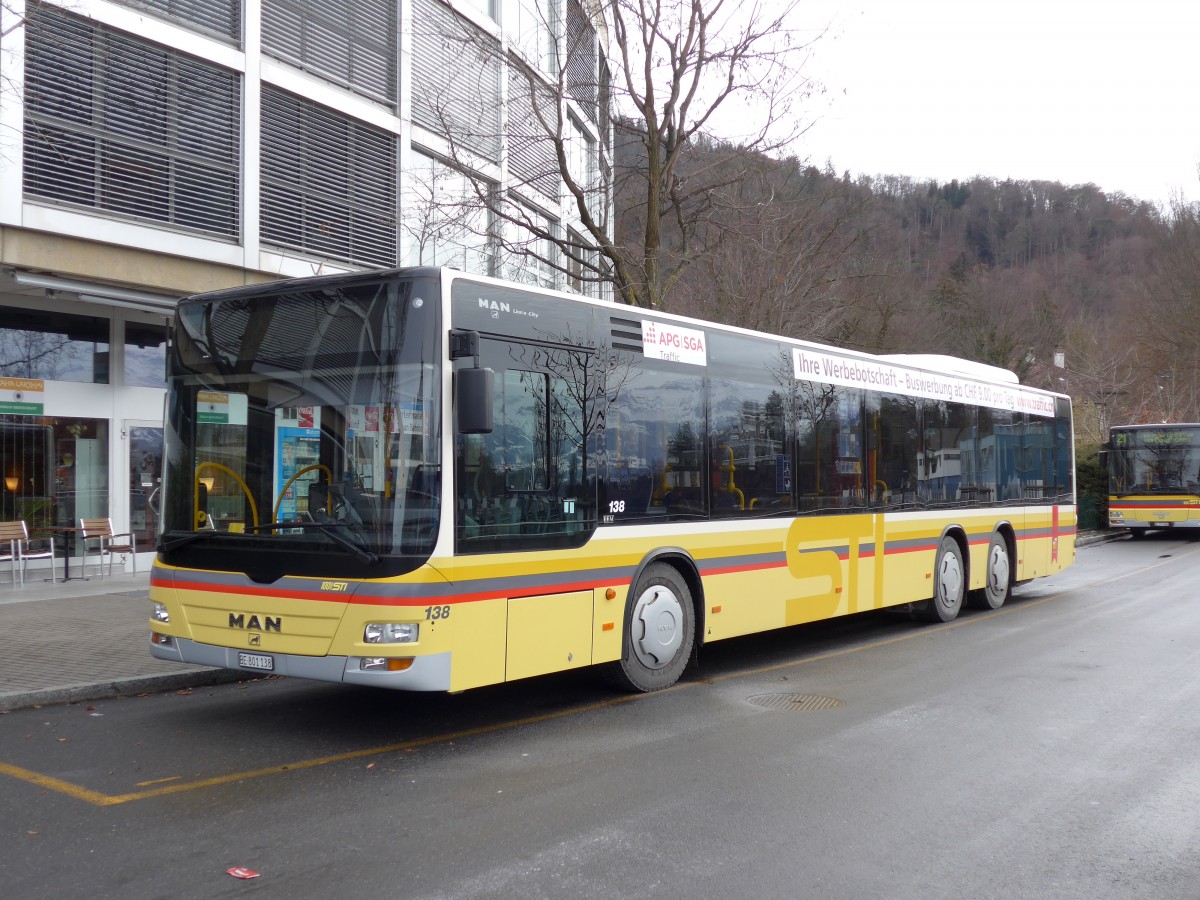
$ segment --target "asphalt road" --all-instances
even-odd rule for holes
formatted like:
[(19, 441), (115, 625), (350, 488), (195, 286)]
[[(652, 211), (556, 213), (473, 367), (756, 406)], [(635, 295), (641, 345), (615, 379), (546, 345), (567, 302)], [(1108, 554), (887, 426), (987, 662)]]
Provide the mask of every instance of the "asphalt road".
[[(712, 646), (674, 690), (646, 696), (615, 694), (586, 671), (451, 696), (398, 694), (275, 679), (152, 696), (18, 711), (0, 716), (0, 882), (5, 897), (419, 897), (1200, 898), (1200, 601), (1200, 544), (1158, 536), (1084, 548), (1075, 567), (1019, 589), (1010, 604), (996, 613), (968, 612), (950, 626), (917, 625), (895, 615), (871, 614)], [(228, 874), (236, 866), (260, 873), (249, 881)]]

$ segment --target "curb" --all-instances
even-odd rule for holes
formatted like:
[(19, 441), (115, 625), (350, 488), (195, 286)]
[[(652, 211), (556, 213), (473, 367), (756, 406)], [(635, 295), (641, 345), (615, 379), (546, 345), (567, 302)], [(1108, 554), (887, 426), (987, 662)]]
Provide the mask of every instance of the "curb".
[(70, 704), (88, 701), (136, 696), (140, 694), (165, 692), (248, 680), (248, 673), (212, 668), (204, 668), (182, 672), (128, 677), (99, 682), (78, 684), (19, 692), (0, 694), (0, 713), (52, 704)]
[(1110, 531), (1094, 532), (1087, 534), (1082, 534), (1077, 537), (1076, 544), (1079, 547), (1084, 547), (1096, 544), (1100, 544), (1125, 539), (1129, 536), (1127, 531)]

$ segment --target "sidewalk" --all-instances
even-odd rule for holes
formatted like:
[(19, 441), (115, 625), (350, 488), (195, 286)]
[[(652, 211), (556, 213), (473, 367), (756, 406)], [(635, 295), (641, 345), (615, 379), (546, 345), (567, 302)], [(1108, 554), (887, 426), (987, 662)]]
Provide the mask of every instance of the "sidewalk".
[[(149, 572), (140, 572), (136, 575), (117, 574), (110, 578), (51, 583), (33, 579), (23, 587), (0, 586), (0, 712), (43, 704), (74, 702), (171, 690), (240, 679), (238, 672), (155, 660), (148, 650), (150, 605), (148, 601)], [(1123, 531), (1082, 533), (1077, 545), (1084, 546), (1125, 536)]]
[(52, 583), (38, 579), (36, 573), (23, 587), (0, 584), (0, 712), (37, 705), (88, 700), (176, 689), (238, 678), (235, 672), (154, 660), (148, 649), (149, 630), (148, 571), (136, 575), (118, 574), (106, 578)]

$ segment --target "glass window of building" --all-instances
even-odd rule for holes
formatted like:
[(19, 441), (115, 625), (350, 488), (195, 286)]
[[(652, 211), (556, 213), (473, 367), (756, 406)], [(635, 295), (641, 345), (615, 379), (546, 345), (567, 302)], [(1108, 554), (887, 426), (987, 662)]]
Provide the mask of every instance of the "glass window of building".
[(124, 383), (128, 386), (166, 388), (165, 373), (168, 333), (167, 326), (132, 322), (127, 322), (125, 326), (124, 351)]
[(237, 41), (241, 36), (241, 0), (113, 0), (121, 5), (149, 13), (203, 33)]
[(372, 0), (264, 0), (262, 16), (263, 44), (265, 52), (392, 107), (397, 103), (397, 58), (398, 4)]
[(581, 3), (576, 0), (568, 0), (566, 5), (567, 27), (565, 75), (567, 92), (580, 106), (592, 121), (596, 121), (597, 82), (596, 65), (596, 34)]
[(7, 519), (24, 519), (35, 537), (45, 537), (45, 528), (77, 525), (79, 517), (109, 517), (108, 472), (108, 420), (100, 419), (10, 415), (0, 415), (0, 473), (2, 480), (0, 515)]
[(527, 60), (543, 72), (554, 74), (556, 70), (555, 38), (557, 30), (556, 5), (552, 0), (508, 0), (506, 25), (511, 40)]
[(24, 187), (30, 195), (227, 237), (239, 236), (240, 76), (234, 72), (40, 4), (29, 4), (25, 66)]
[(585, 296), (594, 297), (599, 295), (598, 284), (593, 280), (597, 261), (597, 253), (590, 241), (573, 231), (568, 231), (568, 240), (571, 244), (570, 257), (567, 262), (568, 274), (568, 286), (571, 291)]
[(53, 495), (56, 524), (68, 526), (77, 525), (80, 518), (109, 517), (109, 504), (108, 461), (109, 422), (103, 419), (55, 418), (49, 420), (53, 429), (55, 453), (55, 472)]
[(396, 263), (397, 204), (396, 199), (397, 146), (394, 135), (297, 96), (265, 85), (262, 96), (261, 232), (265, 243), (322, 257), (366, 265), (390, 266)]
[(463, 173), (426, 154), (414, 151), (407, 179), (401, 226), (406, 232), (409, 241), (411, 265), (449, 266), (477, 274), (492, 274), (492, 253), (490, 231), (491, 216), (485, 202), (479, 198), (479, 187)]
[(499, 42), (436, 0), (417, 0), (413, 6), (412, 45), (412, 104), (414, 122), (446, 137), (455, 147), (476, 152), (492, 162), (499, 162), (501, 147), (501, 56)]
[(109, 320), (100, 318), (13, 307), (0, 307), (0, 376), (11, 378), (51, 380), (109, 384)]
[(489, 18), (495, 19), (496, 13), (496, 6), (500, 0), (459, 0), (458, 6), (476, 11)]
[(595, 216), (602, 207), (602, 193), (598, 191), (596, 143), (583, 127), (574, 117), (570, 117), (568, 123), (567, 152), (568, 173), (576, 185), (586, 193), (589, 211)]
[(556, 116), (554, 95), (527, 66), (515, 64), (509, 67), (508, 76), (509, 98), (508, 102), (509, 170), (512, 186), (526, 194), (532, 188), (548, 199), (556, 199), (559, 193), (560, 175), (554, 141), (540, 122), (538, 114)]
[(512, 206), (514, 213), (526, 224), (521, 233), (524, 237), (525, 245), (514, 253), (508, 261), (509, 278), (524, 284), (548, 288), (556, 288), (556, 272), (554, 264), (558, 257), (556, 245), (551, 237), (557, 233), (557, 223), (532, 208), (513, 200)]

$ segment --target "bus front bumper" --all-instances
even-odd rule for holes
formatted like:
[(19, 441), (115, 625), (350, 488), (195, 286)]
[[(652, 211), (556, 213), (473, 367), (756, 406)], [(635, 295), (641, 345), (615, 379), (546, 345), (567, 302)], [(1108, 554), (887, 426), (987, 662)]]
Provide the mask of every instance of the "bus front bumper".
[(153, 658), (182, 663), (228, 669), (252, 675), (280, 675), (330, 682), (355, 684), (405, 691), (450, 691), (451, 652), (414, 657), (410, 666), (402, 671), (390, 671), (380, 668), (364, 668), (365, 658), (338, 656), (310, 657), (291, 654), (259, 653), (199, 643), (190, 639), (152, 634), (149, 645)]

